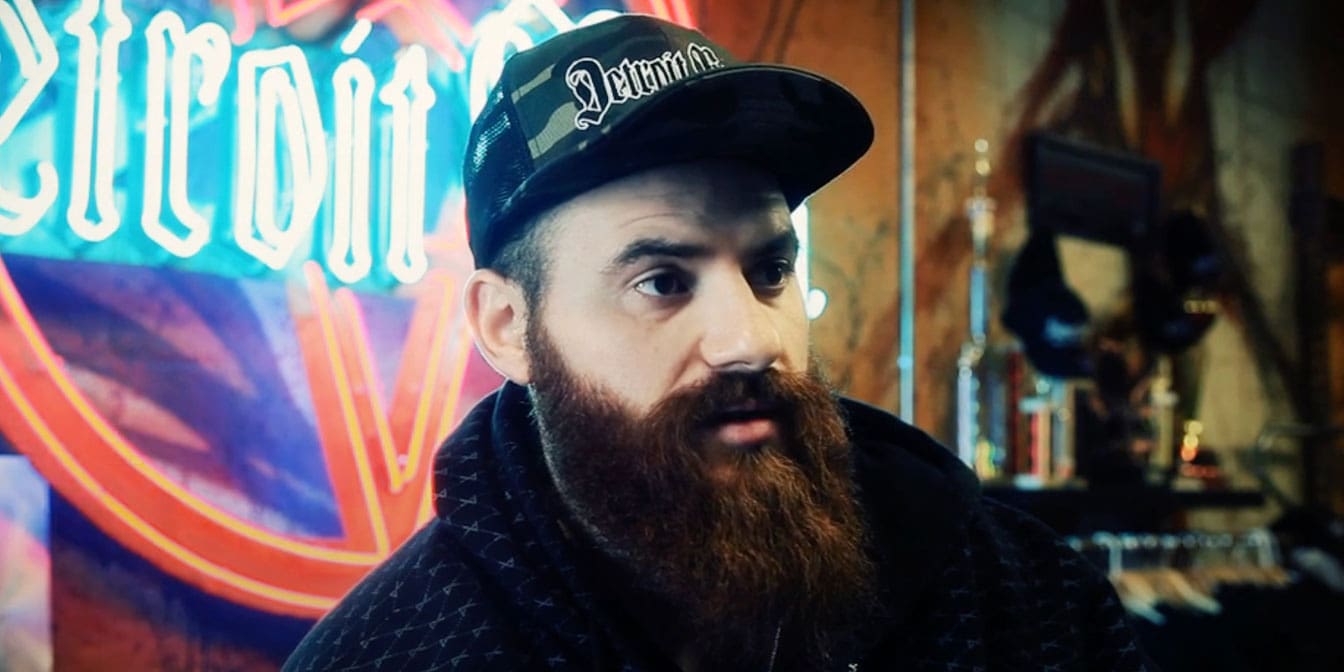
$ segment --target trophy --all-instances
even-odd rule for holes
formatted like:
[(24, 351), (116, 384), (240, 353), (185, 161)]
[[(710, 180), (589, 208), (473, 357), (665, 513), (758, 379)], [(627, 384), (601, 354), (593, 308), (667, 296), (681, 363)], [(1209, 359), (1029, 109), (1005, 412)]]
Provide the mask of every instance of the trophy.
[(958, 457), (983, 478), (992, 478), (1012, 471), (1007, 448), (1014, 442), (1013, 431), (1015, 427), (1014, 370), (1012, 353), (991, 346), (988, 333), (989, 298), (988, 279), (988, 247), (994, 224), (995, 201), (986, 193), (991, 170), (987, 140), (980, 139), (975, 142), (975, 180), (972, 195), (965, 203), (972, 239), (972, 258), (969, 281), (969, 335), (960, 350), (957, 362), (956, 409), (956, 450)]

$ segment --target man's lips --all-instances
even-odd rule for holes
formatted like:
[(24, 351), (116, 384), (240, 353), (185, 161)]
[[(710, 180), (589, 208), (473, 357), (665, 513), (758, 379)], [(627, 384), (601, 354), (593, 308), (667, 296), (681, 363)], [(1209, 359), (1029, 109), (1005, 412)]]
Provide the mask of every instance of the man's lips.
[(743, 446), (759, 444), (777, 436), (777, 427), (775, 421), (768, 417), (758, 417), (756, 418), (724, 422), (717, 425), (715, 436), (721, 442), (728, 445)]
[(776, 437), (778, 433), (775, 409), (754, 401), (735, 405), (715, 414), (710, 418), (709, 427), (719, 442), (726, 445), (741, 446), (759, 444)]

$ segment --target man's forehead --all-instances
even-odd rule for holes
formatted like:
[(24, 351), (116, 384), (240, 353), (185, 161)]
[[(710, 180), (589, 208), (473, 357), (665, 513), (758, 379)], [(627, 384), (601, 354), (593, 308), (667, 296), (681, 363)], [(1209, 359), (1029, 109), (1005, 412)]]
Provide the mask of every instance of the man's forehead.
[(617, 220), (618, 224), (605, 232), (615, 245), (623, 241), (653, 236), (710, 242), (716, 241), (726, 244), (751, 245), (792, 230), (792, 225), (785, 207), (782, 203), (777, 207), (743, 208), (732, 211), (709, 209), (672, 209), (652, 208), (644, 213)]

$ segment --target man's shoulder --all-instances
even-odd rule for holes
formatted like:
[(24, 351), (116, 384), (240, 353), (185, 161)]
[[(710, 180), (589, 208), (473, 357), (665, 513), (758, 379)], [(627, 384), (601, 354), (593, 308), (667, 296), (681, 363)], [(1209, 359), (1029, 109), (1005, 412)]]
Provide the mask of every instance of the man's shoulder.
[(912, 605), (919, 618), (906, 622), (909, 627), (896, 637), (894, 650), (905, 650), (926, 661), (995, 661), (1005, 669), (1118, 670), (1153, 669), (1139, 648), (1138, 641), (1115, 594), (1104, 574), (1048, 527), (1027, 514), (982, 496), (971, 510), (953, 548), (922, 586), (922, 597)]
[(893, 607), (906, 615), (907, 632), (896, 640), (931, 660), (960, 660), (965, 648), (941, 647), (951, 633), (960, 633), (960, 642), (975, 642), (983, 659), (1014, 660), (1021, 669), (1040, 669), (1060, 662), (1060, 669), (1143, 669), (1145, 665), (1118, 601), (1104, 574), (1047, 526), (1030, 515), (984, 495), (974, 474), (946, 447), (917, 428), (880, 409), (850, 400), (842, 400), (855, 450), (858, 483), (890, 567), (898, 576)]
[(1054, 564), (1060, 569), (1050, 574), (1068, 573), (1093, 576), (1095, 571), (1051, 529), (1030, 515), (984, 495), (976, 476), (949, 448), (916, 427), (882, 409), (844, 397), (841, 401), (855, 446), (859, 483), (866, 485), (878, 510), (890, 518), (918, 518), (926, 528), (931, 517), (943, 528), (966, 528), (966, 554), (983, 554), (986, 560), (1007, 564)]
[(981, 497), (978, 516), (969, 537), (973, 546), (995, 558), (998, 563), (1019, 568), (1024, 572), (1045, 579), (1062, 581), (1065, 587), (1073, 585), (1072, 581), (1104, 582), (1104, 577), (1098, 568), (1067, 544), (1063, 537), (1032, 515), (989, 497)]
[(920, 429), (885, 410), (851, 398), (841, 397), (839, 402), (855, 452), (856, 467), (862, 470), (860, 481), (872, 476), (891, 481), (921, 481), (926, 484), (936, 483), (953, 493), (962, 506), (979, 495), (979, 484), (974, 474), (944, 445)]
[(507, 620), (494, 613), (499, 607), (488, 600), (484, 575), (465, 560), (459, 547), (444, 532), (442, 521), (434, 518), (360, 582), (333, 609), (316, 624), (292, 654), (283, 669), (287, 672), (327, 670), (428, 669), (451, 666), (446, 657), (485, 656), (505, 634), (493, 631)]

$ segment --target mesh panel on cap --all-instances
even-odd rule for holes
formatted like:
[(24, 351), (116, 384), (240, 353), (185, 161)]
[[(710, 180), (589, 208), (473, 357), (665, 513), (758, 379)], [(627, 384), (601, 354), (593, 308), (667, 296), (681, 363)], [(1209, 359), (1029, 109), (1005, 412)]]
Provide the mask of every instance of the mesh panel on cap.
[(477, 261), (479, 266), (488, 265), (511, 233), (503, 230), (500, 216), (508, 199), (532, 171), (532, 161), (527, 151), (522, 133), (516, 128), (502, 87), (496, 87), (473, 127), (469, 145), (471, 149), (468, 166), (464, 173), (464, 185), (468, 200), (468, 216), (471, 228), (483, 239), (472, 246), (485, 254)]

